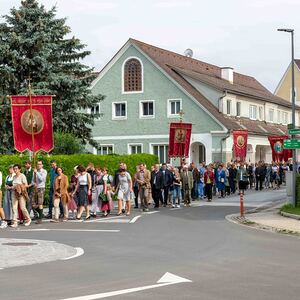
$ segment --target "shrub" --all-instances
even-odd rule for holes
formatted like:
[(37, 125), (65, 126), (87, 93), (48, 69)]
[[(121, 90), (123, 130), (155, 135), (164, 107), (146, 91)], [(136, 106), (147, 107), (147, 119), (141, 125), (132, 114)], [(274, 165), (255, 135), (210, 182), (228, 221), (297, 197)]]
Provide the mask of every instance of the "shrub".
[(70, 133), (56, 132), (54, 134), (54, 143), (55, 147), (52, 153), (53, 154), (55, 155), (60, 154), (69, 154), (67, 155), (73, 154), (84, 153), (84, 146), (76, 136)]
[[(64, 169), (64, 173), (70, 178), (74, 171), (73, 171), (75, 166), (81, 164), (87, 166), (90, 162), (97, 166), (103, 167), (107, 167), (111, 175), (114, 175), (115, 171), (118, 167), (119, 162), (122, 161), (127, 164), (128, 171), (131, 175), (135, 174), (136, 170), (136, 166), (141, 162), (145, 163), (149, 169), (153, 165), (158, 162), (157, 156), (149, 154), (116, 155), (115, 154), (109, 155), (78, 154), (70, 155), (46, 155), (38, 154), (36, 159), (40, 159), (44, 162), (44, 167), (48, 172), (50, 168), (50, 160), (57, 160), (57, 165), (62, 167)], [(7, 174), (9, 166), (16, 163), (21, 164), (23, 167), (25, 161), (29, 158), (27, 155), (22, 156), (18, 155), (0, 155), (0, 170), (3, 174), (3, 183)], [(45, 199), (47, 203), (48, 200), (49, 180), (49, 176), (47, 176), (47, 185)], [(2, 187), (4, 187), (4, 183)]]

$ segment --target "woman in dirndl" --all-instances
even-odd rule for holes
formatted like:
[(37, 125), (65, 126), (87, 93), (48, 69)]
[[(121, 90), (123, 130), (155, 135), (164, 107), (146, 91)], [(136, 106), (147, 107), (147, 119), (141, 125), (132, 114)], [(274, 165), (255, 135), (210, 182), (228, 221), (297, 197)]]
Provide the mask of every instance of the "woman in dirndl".
[(130, 215), (131, 207), (131, 200), (133, 192), (132, 181), (130, 174), (125, 170), (127, 169), (120, 169), (120, 171), (118, 175), (119, 177), (119, 183), (117, 188), (118, 192), (118, 212), (117, 216), (122, 214), (123, 202), (124, 200), (126, 203), (126, 215), (128, 216)]
[(91, 216), (96, 217), (98, 211), (100, 211), (101, 207), (101, 200), (99, 196), (103, 191), (103, 184), (104, 184), (102, 179), (103, 175), (101, 167), (96, 167), (95, 169), (94, 182), (94, 186), (95, 192), (94, 190), (93, 196), (91, 210)]
[(89, 196), (91, 196), (92, 190), (92, 183), (90, 174), (86, 172), (86, 170), (83, 166), (79, 165), (78, 168), (79, 175), (78, 178), (77, 186), (75, 191), (73, 194), (79, 193), (77, 195), (77, 202), (78, 208), (76, 220), (81, 220), (82, 214), (85, 209), (86, 213), (86, 219), (84, 220), (90, 220), (90, 211)]
[(101, 194), (100, 195), (101, 201), (101, 211), (103, 212), (103, 216), (106, 217), (113, 209), (113, 204), (112, 197), (113, 195), (111, 186), (112, 180), (113, 182), (112, 176), (108, 175), (108, 171), (107, 168), (103, 168), (103, 174), (102, 178), (103, 186), (103, 190)]
[(12, 219), (12, 202), (13, 184), (13, 179), (14, 175), (13, 166), (10, 166), (9, 169), (9, 175), (6, 177), (5, 182), (5, 192), (3, 204), (3, 207), (5, 215), (5, 219), (10, 223)]

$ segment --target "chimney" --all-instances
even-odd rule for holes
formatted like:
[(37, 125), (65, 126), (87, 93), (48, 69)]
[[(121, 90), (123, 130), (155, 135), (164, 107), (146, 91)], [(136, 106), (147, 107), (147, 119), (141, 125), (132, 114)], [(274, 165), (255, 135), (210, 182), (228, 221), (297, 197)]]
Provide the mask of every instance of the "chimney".
[(222, 67), (221, 70), (221, 78), (228, 81), (232, 84), (233, 82), (233, 68), (231, 67)]

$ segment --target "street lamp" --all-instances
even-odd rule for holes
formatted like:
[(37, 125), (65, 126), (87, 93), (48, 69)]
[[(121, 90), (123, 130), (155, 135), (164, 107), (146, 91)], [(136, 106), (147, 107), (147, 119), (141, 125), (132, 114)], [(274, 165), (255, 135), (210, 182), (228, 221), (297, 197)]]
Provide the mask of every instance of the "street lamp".
[[(278, 31), (287, 32), (291, 34), (291, 51), (292, 59), (291, 63), (292, 67), (292, 125), (294, 129), (295, 127), (295, 82), (294, 77), (295, 79), (294, 72), (294, 29), (290, 29), (282, 28), (281, 29), (277, 29)], [(293, 157), (292, 186), (292, 201), (294, 206), (296, 206), (296, 149), (292, 149)], [(292, 135), (292, 140), (294, 137), (294, 135)]]

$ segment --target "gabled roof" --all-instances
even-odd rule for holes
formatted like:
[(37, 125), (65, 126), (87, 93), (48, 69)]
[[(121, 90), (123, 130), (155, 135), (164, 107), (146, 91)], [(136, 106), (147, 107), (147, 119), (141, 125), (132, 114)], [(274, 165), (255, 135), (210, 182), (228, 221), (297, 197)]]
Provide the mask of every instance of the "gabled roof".
[(233, 84), (229, 83), (228, 81), (221, 78), (221, 68), (215, 65), (210, 64), (166, 50), (156, 47), (134, 39), (129, 39), (135, 44), (157, 62), (160, 66), (165, 65), (170, 68), (175, 70), (180, 73), (185, 73), (185, 75), (192, 76), (194, 79), (205, 82), (220, 90), (226, 90), (231, 92), (256, 98), (287, 107), (291, 107), (291, 103), (279, 97), (275, 96), (259, 82), (253, 77), (234, 72)]
[(156, 47), (134, 39), (128, 40), (132, 43), (157, 64), (171, 77), (214, 116), (220, 122), (229, 130), (246, 127), (250, 133), (264, 135), (270, 134), (281, 135), (287, 132), (286, 126), (282, 125), (267, 123), (263, 121), (253, 121), (246, 118), (239, 118), (229, 117), (219, 112), (217, 107), (215, 106), (207, 99), (192, 85), (183, 76), (188, 76), (196, 80), (200, 81), (223, 91), (227, 91), (234, 94), (244, 95), (250, 97), (273, 103), (291, 108), (291, 103), (279, 97), (275, 96), (269, 91), (253, 77), (234, 72), (233, 84), (221, 78), (221, 68), (217, 66), (210, 64), (163, 49)]

